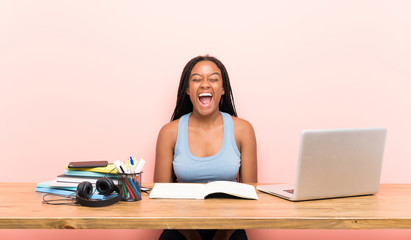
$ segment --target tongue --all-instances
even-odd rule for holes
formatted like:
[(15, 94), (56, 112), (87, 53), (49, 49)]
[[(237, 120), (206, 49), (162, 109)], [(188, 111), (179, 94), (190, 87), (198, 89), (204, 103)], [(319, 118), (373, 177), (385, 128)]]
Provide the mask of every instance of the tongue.
[(200, 97), (199, 99), (202, 104), (207, 104), (211, 102), (212, 98), (211, 96), (203, 96), (205, 97)]

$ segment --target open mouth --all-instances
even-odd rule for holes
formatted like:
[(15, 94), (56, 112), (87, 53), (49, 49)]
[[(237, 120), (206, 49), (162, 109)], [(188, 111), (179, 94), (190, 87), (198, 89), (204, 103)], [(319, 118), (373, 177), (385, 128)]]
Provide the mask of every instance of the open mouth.
[(200, 93), (198, 99), (199, 97), (199, 101), (203, 106), (207, 106), (212, 102), (212, 98), (213, 98), (211, 93)]

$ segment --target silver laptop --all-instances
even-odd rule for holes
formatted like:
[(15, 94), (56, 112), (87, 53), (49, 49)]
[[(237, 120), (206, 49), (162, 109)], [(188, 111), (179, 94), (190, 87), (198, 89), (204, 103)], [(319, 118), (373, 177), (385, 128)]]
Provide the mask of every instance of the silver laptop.
[(296, 179), (294, 186), (284, 184), (264, 185), (256, 186), (260, 191), (293, 201), (297, 201), (328, 198), (375, 194), (379, 188), (387, 128), (363, 128), (361, 129), (306, 130), (302, 131), (301, 136)]

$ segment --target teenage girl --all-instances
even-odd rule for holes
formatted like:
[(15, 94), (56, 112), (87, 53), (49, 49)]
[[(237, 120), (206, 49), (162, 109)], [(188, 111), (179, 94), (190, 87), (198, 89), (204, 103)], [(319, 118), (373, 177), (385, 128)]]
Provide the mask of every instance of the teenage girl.
[[(156, 160), (154, 178), (154, 182), (194, 182), (205, 183), (219, 180), (257, 183), (257, 168), (256, 139), (252, 125), (247, 121), (237, 117), (227, 70), (219, 60), (210, 56), (199, 56), (189, 61), (183, 70), (179, 86), (176, 106), (171, 121), (162, 127), (158, 136), (156, 150)], [(247, 239), (245, 230), (165, 230), (159, 239)]]

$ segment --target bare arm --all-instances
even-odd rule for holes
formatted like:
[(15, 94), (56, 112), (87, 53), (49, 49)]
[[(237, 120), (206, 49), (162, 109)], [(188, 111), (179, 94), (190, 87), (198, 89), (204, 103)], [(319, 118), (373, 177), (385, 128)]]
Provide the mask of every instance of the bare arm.
[(175, 144), (177, 136), (178, 126), (178, 121), (173, 121), (163, 126), (159, 133), (157, 140), (156, 149), (156, 155), (154, 177), (154, 182), (171, 182), (172, 180), (173, 167), (172, 164)]
[(238, 118), (233, 118), (234, 122), (235, 132), (235, 136), (237, 144), (241, 153), (240, 182), (249, 183), (257, 183), (258, 180), (257, 175), (257, 148), (256, 139), (253, 127), (248, 121)]

